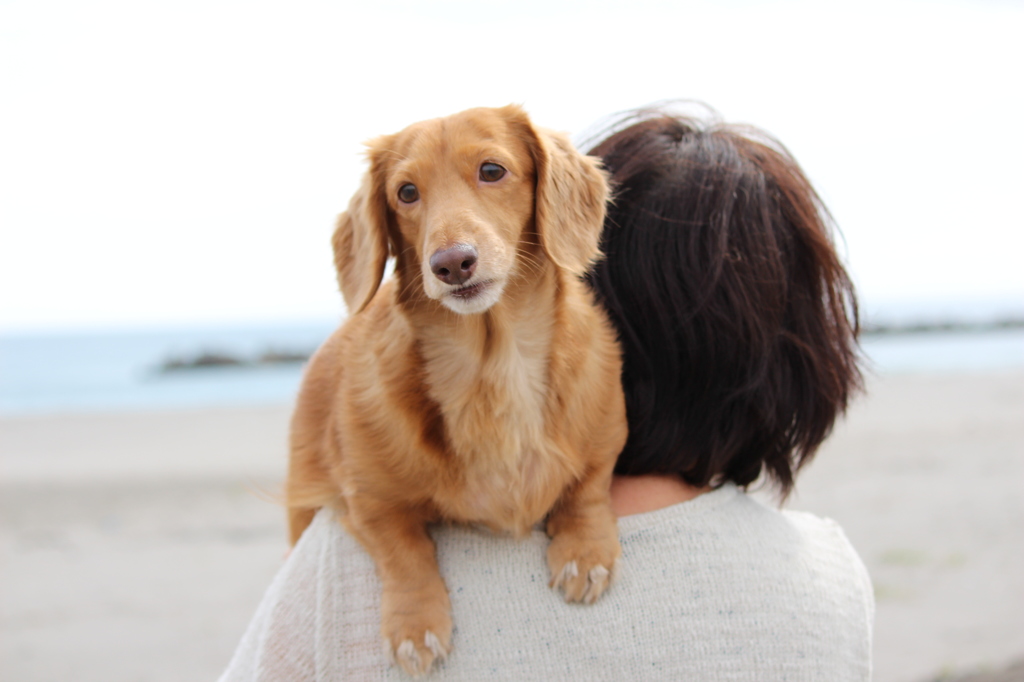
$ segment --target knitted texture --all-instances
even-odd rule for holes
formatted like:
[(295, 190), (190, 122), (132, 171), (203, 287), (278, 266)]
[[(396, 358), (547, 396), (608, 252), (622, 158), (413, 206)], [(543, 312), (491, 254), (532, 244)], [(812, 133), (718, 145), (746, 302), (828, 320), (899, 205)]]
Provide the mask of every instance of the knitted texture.
[[(449, 587), (455, 624), (452, 653), (430, 676), (438, 680), (584, 680), (823, 681), (870, 680), (873, 595), (868, 572), (838, 525), (806, 513), (768, 509), (730, 484), (682, 504), (618, 520), (623, 553), (616, 583), (595, 605), (568, 604), (549, 588), (544, 553), (549, 539), (538, 530), (521, 542), (465, 527), (441, 526), (433, 529), (441, 571)], [(401, 669), (389, 666), (379, 633), (380, 585), (369, 557), (326, 509), (318, 514), (267, 591), (221, 682), (252, 681), (407, 680)]]

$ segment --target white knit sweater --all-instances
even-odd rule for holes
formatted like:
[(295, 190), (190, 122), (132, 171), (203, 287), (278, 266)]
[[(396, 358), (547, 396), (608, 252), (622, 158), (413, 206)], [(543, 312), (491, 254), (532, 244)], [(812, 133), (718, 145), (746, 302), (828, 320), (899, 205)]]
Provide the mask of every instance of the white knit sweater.
[[(454, 621), (453, 652), (430, 676), (438, 680), (554, 680), (845, 681), (870, 679), (873, 596), (867, 570), (837, 524), (806, 513), (770, 510), (729, 484), (686, 503), (618, 520), (623, 552), (617, 583), (594, 605), (567, 604), (549, 588), (544, 553), (548, 540), (539, 530), (521, 542), (468, 528), (443, 526), (434, 529), (440, 567), (450, 590)], [(380, 585), (370, 558), (327, 511), (319, 513), (265, 595), (221, 682), (250, 681), (403, 680), (404, 672), (388, 665), (379, 632)]]

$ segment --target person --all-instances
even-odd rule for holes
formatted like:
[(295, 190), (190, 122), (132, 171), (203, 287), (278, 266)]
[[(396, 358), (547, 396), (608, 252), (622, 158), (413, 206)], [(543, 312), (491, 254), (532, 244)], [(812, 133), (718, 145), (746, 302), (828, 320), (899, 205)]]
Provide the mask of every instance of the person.
[[(722, 124), (711, 116), (689, 118), (662, 112), (641, 112), (619, 123), (590, 153), (602, 158), (616, 188), (603, 235), (604, 259), (589, 273), (589, 283), (617, 327), (623, 351), (623, 376), (630, 435), (617, 464), (611, 492), (622, 544), (621, 565), (612, 588), (594, 605), (565, 604), (549, 586), (541, 530), (519, 542), (467, 527), (443, 525), (433, 529), (440, 567), (450, 589), (455, 628), (452, 654), (431, 673), (437, 680), (870, 680), (874, 601), (868, 572), (838, 525), (810, 514), (769, 508), (746, 494), (745, 489), (762, 478), (785, 497), (861, 384), (856, 343), (857, 313), (853, 287), (836, 253), (829, 215), (794, 159), (780, 143), (761, 131)], [(387, 664), (379, 636), (380, 588), (372, 562), (329, 510), (320, 510), (271, 585), (221, 680), (402, 680), (404, 672)]]

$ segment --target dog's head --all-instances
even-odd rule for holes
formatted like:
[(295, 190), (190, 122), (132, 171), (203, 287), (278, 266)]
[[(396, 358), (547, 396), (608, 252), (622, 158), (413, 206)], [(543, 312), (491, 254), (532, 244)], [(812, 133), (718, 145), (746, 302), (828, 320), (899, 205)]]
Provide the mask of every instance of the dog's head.
[(537, 274), (529, 260), (544, 256), (557, 267), (576, 276), (583, 275), (599, 254), (598, 248), (609, 187), (596, 159), (579, 154), (564, 136), (535, 128), (518, 106), (495, 109), (473, 109), (445, 118), (417, 123), (396, 134), (379, 138), (369, 143), (370, 168), (346, 212), (340, 216), (333, 241), (339, 284), (351, 313), (365, 308), (380, 286), (388, 254), (395, 256), (402, 288), (420, 286), (424, 295), (461, 314), (479, 313), (496, 304), (510, 280)]

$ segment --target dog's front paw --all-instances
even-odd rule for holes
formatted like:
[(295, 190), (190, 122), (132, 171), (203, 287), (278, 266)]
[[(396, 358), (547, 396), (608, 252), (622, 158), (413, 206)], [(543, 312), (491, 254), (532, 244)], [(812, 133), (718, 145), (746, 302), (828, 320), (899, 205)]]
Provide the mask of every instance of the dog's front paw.
[(563, 590), (566, 601), (575, 602), (593, 603), (602, 595), (611, 584), (621, 550), (617, 537), (613, 536), (599, 541), (581, 539), (563, 532), (553, 538), (548, 550), (548, 563), (551, 574), (550, 587)]
[(408, 674), (417, 677), (430, 671), (435, 661), (444, 659), (450, 651), (452, 623), (447, 604), (414, 603), (409, 601), (403, 607), (386, 609), (383, 615), (382, 628), (385, 648), (391, 660), (401, 666)]

